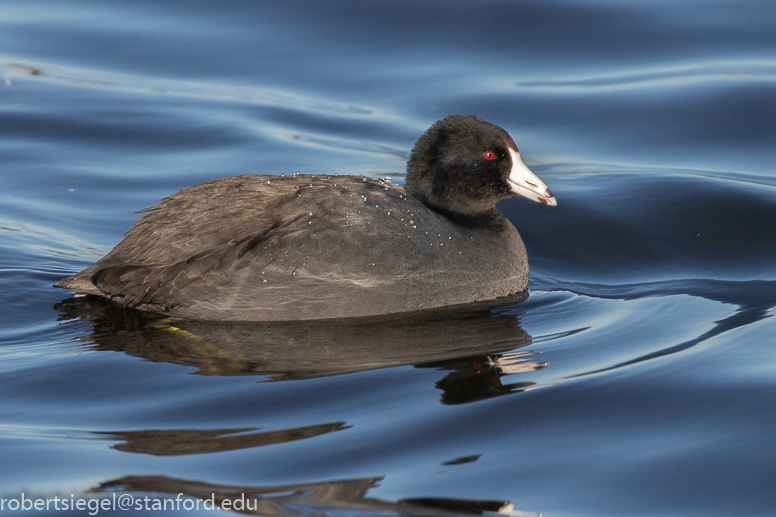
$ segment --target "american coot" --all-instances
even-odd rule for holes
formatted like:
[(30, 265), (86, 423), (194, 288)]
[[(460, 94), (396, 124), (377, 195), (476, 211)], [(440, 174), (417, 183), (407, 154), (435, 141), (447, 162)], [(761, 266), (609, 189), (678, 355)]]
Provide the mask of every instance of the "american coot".
[(408, 162), (405, 188), (383, 180), (349, 176), (288, 176), (246, 175), (217, 179), (182, 190), (149, 209), (111, 252), (88, 268), (54, 285), (71, 291), (107, 297), (123, 305), (188, 319), (262, 321), (351, 317), (396, 313), (493, 299), (526, 290), (529, 270), (525, 247), (516, 229), (495, 207), (496, 202), (520, 195), (552, 206), (557, 203), (549, 190), (523, 163), (513, 139), (502, 129), (472, 115), (452, 115), (432, 125), (416, 142)]

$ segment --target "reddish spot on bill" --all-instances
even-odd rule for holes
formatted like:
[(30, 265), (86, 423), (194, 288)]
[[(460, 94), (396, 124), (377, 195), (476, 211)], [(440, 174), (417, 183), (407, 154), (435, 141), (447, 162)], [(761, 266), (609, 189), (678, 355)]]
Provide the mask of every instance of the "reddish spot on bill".
[(506, 141), (507, 147), (512, 149), (516, 152), (519, 152), (518, 148), (515, 143), (511, 136), (507, 133), (506, 136)]

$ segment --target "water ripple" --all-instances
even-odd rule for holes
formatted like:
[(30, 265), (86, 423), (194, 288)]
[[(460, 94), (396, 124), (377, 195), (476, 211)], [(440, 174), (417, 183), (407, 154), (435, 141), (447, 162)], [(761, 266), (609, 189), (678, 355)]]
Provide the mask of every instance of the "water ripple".
[(175, 97), (240, 103), (268, 107), (289, 109), (302, 112), (325, 113), (330, 116), (349, 118), (362, 118), (366, 117), (389, 118), (387, 114), (375, 108), (365, 107), (260, 87), (227, 85), (130, 75), (44, 63), (23, 62), (3, 55), (0, 59), (0, 71), (7, 87), (12, 87), (15, 79), (30, 79), (81, 87), (157, 96)]
[(326, 148), (332, 148), (363, 152), (381, 155), (404, 161), (409, 158), (409, 152), (405, 149), (401, 149), (378, 143), (365, 141), (358, 141), (347, 139), (318, 136), (306, 134), (294, 134), (290, 136), (292, 140)]
[(687, 295), (721, 303), (739, 306), (736, 310), (727, 316), (715, 321), (710, 329), (691, 339), (656, 350), (609, 366), (571, 375), (566, 378), (580, 377), (618, 369), (689, 350), (697, 345), (722, 334), (757, 322), (772, 316), (771, 312), (776, 305), (776, 281), (755, 280), (749, 281), (730, 281), (706, 279), (689, 279), (617, 285), (594, 284), (575, 282), (560, 282), (547, 278), (534, 279), (534, 283), (540, 290), (569, 292), (588, 297), (604, 299), (629, 301), (643, 298)]
[(576, 93), (596, 93), (606, 91), (613, 91), (671, 87), (693, 85), (703, 82), (713, 83), (740, 82), (759, 82), (772, 83), (776, 82), (776, 62), (767, 61), (741, 62), (725, 62), (702, 63), (680, 66), (662, 67), (648, 70), (640, 69), (625, 73), (607, 74), (599, 74), (569, 78), (550, 79), (510, 82), (510, 86), (520, 88), (533, 88), (549, 91), (572, 91)]

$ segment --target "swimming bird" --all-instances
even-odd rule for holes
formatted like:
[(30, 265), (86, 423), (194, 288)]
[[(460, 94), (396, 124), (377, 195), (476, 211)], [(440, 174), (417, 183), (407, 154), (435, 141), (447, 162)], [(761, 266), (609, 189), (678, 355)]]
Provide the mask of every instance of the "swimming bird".
[(494, 299), (526, 290), (529, 272), (526, 248), (514, 226), (494, 207), (497, 202), (519, 195), (550, 206), (557, 203), (549, 189), (523, 162), (515, 142), (505, 130), (472, 115), (451, 115), (433, 124), (417, 141), (408, 160), (405, 188), (387, 180), (353, 176), (304, 175), (274, 176), (255, 174), (221, 178), (181, 190), (148, 209), (115, 248), (90, 267), (54, 285), (74, 292), (106, 297), (121, 305), (185, 319), (235, 321), (265, 321), (354, 317), (407, 312)]

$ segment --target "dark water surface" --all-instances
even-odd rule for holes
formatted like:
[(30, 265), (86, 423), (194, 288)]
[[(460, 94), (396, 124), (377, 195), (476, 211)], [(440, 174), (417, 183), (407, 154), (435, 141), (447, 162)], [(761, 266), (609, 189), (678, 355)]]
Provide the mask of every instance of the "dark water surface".
[[(0, 7), (0, 369), (0, 498), (122, 497), (252, 499), (260, 515), (440, 515), (493, 514), (563, 516), (776, 515), (776, 104), (776, 4), (769, 0), (553, 1), (270, 2), (5, 0)], [(560, 202), (556, 209), (514, 199), (499, 206), (524, 236), (532, 266), (529, 297), (461, 311), (373, 320), (231, 326), (150, 318), (52, 288), (54, 282), (91, 264), (120, 240), (141, 210), (181, 188), (221, 176), (248, 173), (366, 174), (403, 180), (404, 162), (416, 137), (434, 121), (450, 113), (472, 113), (507, 129)], [(16, 511), (5, 506), (0, 514), (68, 514), (62, 511)]]

